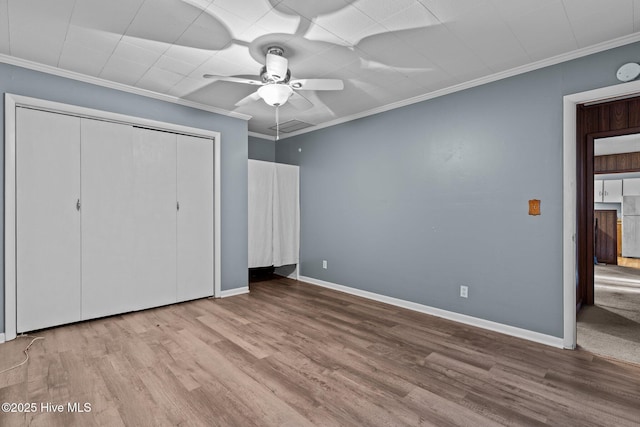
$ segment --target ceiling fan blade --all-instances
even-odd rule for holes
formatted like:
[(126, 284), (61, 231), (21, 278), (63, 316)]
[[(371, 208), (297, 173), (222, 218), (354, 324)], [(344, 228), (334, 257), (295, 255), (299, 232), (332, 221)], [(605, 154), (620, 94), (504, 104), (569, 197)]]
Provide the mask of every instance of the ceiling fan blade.
[(298, 90), (340, 90), (344, 89), (344, 84), (342, 80), (338, 79), (296, 79), (289, 82), (290, 86)]
[(313, 104), (305, 97), (298, 93), (294, 91), (288, 100), (288, 104), (289, 103), (295, 108), (301, 110), (307, 110), (313, 107)]
[(263, 85), (262, 81), (251, 79), (242, 78), (229, 76), (224, 76), (208, 74), (204, 74), (203, 77), (208, 79), (212, 79), (237, 83), (249, 84), (254, 85)]
[(242, 106), (247, 105), (260, 99), (262, 99), (261, 98), (257, 91), (256, 91), (242, 99), (235, 104), (235, 106), (241, 107)]

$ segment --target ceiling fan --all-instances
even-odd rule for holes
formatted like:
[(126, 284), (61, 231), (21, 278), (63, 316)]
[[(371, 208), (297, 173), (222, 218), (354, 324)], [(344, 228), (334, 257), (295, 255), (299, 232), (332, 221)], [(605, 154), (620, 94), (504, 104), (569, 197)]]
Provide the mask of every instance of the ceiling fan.
[(283, 56), (284, 48), (277, 46), (267, 47), (265, 64), (260, 71), (259, 80), (235, 77), (206, 74), (202, 77), (225, 81), (260, 86), (257, 91), (242, 99), (234, 105), (243, 106), (262, 98), (268, 105), (278, 107), (283, 105), (287, 102), (299, 109), (308, 109), (313, 105), (309, 100), (295, 91), (302, 90), (342, 90), (344, 86), (343, 81), (338, 79), (291, 79), (291, 72), (288, 68), (288, 60)]

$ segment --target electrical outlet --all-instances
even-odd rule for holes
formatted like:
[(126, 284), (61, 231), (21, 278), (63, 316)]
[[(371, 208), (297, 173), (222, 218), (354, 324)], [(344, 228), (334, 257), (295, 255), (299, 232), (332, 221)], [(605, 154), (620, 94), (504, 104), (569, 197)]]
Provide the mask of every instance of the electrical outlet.
[(322, 267), (323, 269), (327, 269), (328, 268), (327, 265), (327, 260), (323, 260), (322, 263)]
[(462, 285), (460, 287), (460, 297), (464, 298), (468, 298), (468, 286)]

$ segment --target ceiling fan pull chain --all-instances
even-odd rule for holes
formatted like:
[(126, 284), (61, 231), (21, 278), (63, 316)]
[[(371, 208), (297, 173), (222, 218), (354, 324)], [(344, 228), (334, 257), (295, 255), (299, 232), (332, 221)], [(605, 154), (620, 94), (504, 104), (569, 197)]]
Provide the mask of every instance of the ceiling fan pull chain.
[(279, 140), (279, 106), (280, 105), (276, 106), (276, 141)]

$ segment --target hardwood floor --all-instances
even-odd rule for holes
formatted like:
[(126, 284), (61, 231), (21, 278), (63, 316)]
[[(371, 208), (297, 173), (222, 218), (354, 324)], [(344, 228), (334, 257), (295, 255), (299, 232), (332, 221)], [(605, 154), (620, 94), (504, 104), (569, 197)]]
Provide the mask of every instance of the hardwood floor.
[[(0, 375), (0, 402), (36, 403), (37, 412), (17, 414), (0, 413), (0, 426), (87, 426), (91, 425), (162, 426), (166, 425), (211, 426), (320, 425), (324, 426), (471, 425), (637, 426), (640, 415), (640, 367), (612, 362), (583, 351), (560, 350), (283, 278), (252, 285), (251, 293), (220, 300), (206, 299), (51, 329), (34, 334), (46, 338), (33, 343), (27, 365)], [(22, 338), (0, 345), (0, 370), (21, 361), (28, 338)], [(91, 412), (69, 413), (67, 402), (90, 403)], [(48, 403), (64, 405), (64, 412), (51, 413), (40, 408)]]

